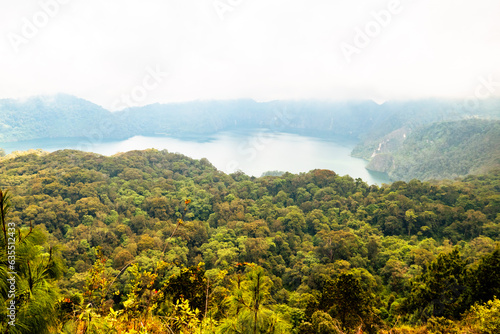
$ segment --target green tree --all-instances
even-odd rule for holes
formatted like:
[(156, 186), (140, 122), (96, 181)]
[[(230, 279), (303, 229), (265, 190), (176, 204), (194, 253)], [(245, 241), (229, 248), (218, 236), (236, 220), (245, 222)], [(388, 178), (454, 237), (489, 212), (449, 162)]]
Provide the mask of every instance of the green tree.
[(407, 229), (409, 237), (411, 234), (412, 229), (416, 228), (415, 227), (415, 224), (417, 220), (418, 216), (415, 213), (413, 209), (412, 209), (405, 211), (405, 220), (407, 224)]
[(312, 316), (312, 326), (314, 330), (314, 333), (321, 334), (337, 334), (338, 332), (337, 327), (336, 320), (332, 318), (329, 314), (322, 311), (316, 311)]
[[(57, 282), (63, 275), (63, 265), (56, 247), (47, 247), (45, 234), (38, 228), (21, 228), (8, 220), (9, 206), (9, 194), (0, 189), (0, 221), (3, 233), (0, 237), (0, 278), (0, 319), (4, 319), (0, 324), (0, 332), (16, 334), (33, 333), (48, 333), (54, 330), (58, 324), (56, 310), (60, 296)], [(7, 307), (15, 308), (15, 315)]]
[(287, 208), (290, 210), (285, 217), (279, 219), (283, 220), (282, 221), (286, 231), (293, 232), (297, 234), (302, 235), (305, 228), (306, 224), (305, 218), (303, 213), (300, 209), (295, 206)]
[(320, 306), (323, 310), (327, 311), (337, 317), (343, 328), (355, 328), (359, 326), (361, 321), (367, 323), (371, 315), (371, 303), (368, 292), (363, 290), (360, 280), (352, 273), (342, 273), (334, 280), (327, 280), (324, 285)]
[(460, 313), (464, 311), (466, 306), (465, 302), (466, 276), (466, 263), (461, 257), (459, 250), (456, 248), (448, 253), (441, 253), (435, 260), (431, 262), (427, 269), (412, 282), (412, 289), (410, 295), (405, 302), (405, 308), (409, 313), (414, 313), (417, 318), (425, 320), (432, 316), (437, 317), (458, 318)]
[(291, 325), (281, 318), (279, 314), (273, 312), (269, 307), (270, 299), (269, 292), (273, 283), (264, 273), (263, 267), (254, 267), (244, 277), (237, 275), (233, 282), (234, 285), (232, 295), (229, 300), (230, 304), (229, 313), (227, 318), (223, 320), (218, 330), (218, 333), (231, 334), (250, 334), (271, 333), (275, 334), (282, 333), (290, 333), (291, 329)]
[(205, 272), (203, 262), (195, 266), (181, 269), (180, 273), (172, 276), (165, 285), (165, 292), (172, 296), (174, 303), (185, 300), (188, 300), (191, 308), (195, 310), (203, 311), (205, 307), (207, 283), (204, 276)]
[(493, 252), (482, 257), (477, 267), (469, 272), (469, 285), (470, 287), (468, 299), (469, 304), (473, 304), (475, 302), (483, 303), (493, 299), (496, 296), (500, 296), (500, 246), (498, 246)]

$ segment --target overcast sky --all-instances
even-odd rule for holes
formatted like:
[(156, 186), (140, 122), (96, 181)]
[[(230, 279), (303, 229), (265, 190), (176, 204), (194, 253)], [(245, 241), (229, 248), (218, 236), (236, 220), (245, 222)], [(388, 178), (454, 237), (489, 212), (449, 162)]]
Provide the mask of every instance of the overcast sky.
[(62, 0), (21, 1), (0, 0), (0, 98), (21, 97), (62, 92), (84, 98), (110, 109), (119, 109), (129, 105), (192, 100), (250, 98), (260, 101), (280, 99), (372, 99), (376, 101), (426, 97), (441, 97), (500, 96), (500, 0), (403, 0), (399, 1), (311, 0)]

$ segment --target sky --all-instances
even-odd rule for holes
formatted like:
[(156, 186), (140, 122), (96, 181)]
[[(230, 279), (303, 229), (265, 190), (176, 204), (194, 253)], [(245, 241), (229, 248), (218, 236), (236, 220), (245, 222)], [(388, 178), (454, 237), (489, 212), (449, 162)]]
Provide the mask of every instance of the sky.
[(368, 0), (99, 0), (0, 0), (0, 98), (15, 98), (63, 93), (79, 96), (113, 111), (138, 105), (198, 100), (250, 98), (259, 101), (286, 99), (317, 99), (328, 100), (371, 99), (379, 103), (389, 100), (435, 97), (462, 98), (500, 96), (500, 0)]

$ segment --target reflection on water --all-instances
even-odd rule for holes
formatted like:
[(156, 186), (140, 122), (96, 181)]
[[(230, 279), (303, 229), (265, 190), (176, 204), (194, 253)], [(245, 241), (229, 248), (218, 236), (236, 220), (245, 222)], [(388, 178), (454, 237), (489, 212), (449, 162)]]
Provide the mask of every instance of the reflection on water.
[(231, 132), (220, 133), (208, 139), (198, 140), (184, 140), (167, 137), (153, 137), (137, 136), (124, 140), (91, 140), (83, 138), (66, 138), (35, 140), (21, 142), (0, 144), (7, 153), (17, 150), (23, 150), (39, 148), (49, 151), (55, 151), (61, 149), (77, 149), (107, 155), (111, 155), (132, 150), (141, 150), (151, 148), (160, 149), (166, 149), (170, 152), (179, 153), (197, 159), (206, 158), (218, 169), (228, 173), (240, 170), (249, 175), (259, 176), (264, 172), (272, 170), (287, 171), (294, 173), (306, 172), (313, 169), (330, 169), (341, 175), (349, 175), (354, 178), (360, 178), (371, 184), (391, 183), (389, 179), (385, 173), (370, 172), (365, 169), (366, 161), (349, 156), (355, 143), (342, 143), (286, 133), (271, 133), (263, 131), (244, 134)]

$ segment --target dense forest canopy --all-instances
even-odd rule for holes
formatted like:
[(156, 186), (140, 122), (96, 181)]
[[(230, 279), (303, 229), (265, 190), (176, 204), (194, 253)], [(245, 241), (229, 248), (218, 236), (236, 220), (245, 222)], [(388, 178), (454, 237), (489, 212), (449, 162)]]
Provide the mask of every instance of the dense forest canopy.
[[(36, 152), (0, 159), (2, 226), (15, 226), (17, 261), (16, 328), (7, 326), (8, 285), (0, 281), (0, 328), (15, 333), (325, 333), (411, 333), (453, 333), (466, 329), (474, 333), (499, 333), (500, 297), (500, 170), (456, 180), (430, 183), (414, 180), (377, 186), (327, 170), (315, 170), (297, 175), (286, 173), (279, 176), (250, 177), (240, 172), (228, 175), (216, 170), (207, 159), (194, 160), (182, 155), (156, 150), (134, 151), (109, 157), (64, 149), (50, 154)], [(7, 276), (7, 234), (1, 236), (1, 277)]]

